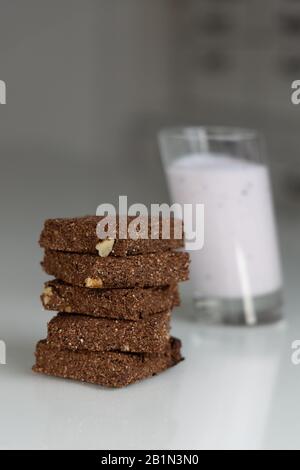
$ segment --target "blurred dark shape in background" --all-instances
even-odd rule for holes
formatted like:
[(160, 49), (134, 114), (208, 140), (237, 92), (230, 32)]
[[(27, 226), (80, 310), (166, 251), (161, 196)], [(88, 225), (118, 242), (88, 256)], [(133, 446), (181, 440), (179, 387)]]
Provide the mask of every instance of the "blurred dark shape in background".
[[(14, 0), (1, 0), (0, 37), (1, 79), (7, 82), (7, 105), (1, 106), (0, 147), (1, 171), (0, 197), (4, 266), (12, 243), (17, 257), (35, 256), (37, 236), (44, 218), (94, 212), (99, 203), (116, 202), (119, 194), (128, 194), (130, 202), (162, 202), (169, 198), (157, 148), (156, 133), (163, 126), (183, 124), (218, 124), (257, 128), (266, 135), (278, 210), (298, 217), (300, 203), (299, 128), (300, 107), (291, 104), (291, 82), (300, 78), (299, 48), (300, 2), (290, 0), (242, 0), (63, 0)], [(16, 243), (22, 222), (22, 246)]]

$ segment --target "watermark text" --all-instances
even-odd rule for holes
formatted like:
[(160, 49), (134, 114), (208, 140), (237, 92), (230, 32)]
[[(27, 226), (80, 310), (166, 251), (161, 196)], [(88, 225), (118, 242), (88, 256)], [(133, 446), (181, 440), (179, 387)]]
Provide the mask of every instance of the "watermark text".
[(6, 85), (5, 81), (1, 80), (0, 81), (0, 104), (6, 104)]
[(291, 99), (292, 104), (296, 105), (300, 104), (300, 80), (296, 80), (292, 82), (291, 87), (293, 91), (292, 90)]
[(300, 340), (294, 340), (292, 343), (291, 347), (293, 351), (292, 355), (291, 356), (291, 361), (293, 365), (300, 365)]
[(201, 250), (204, 245), (204, 204), (182, 204), (176, 203), (169, 205), (165, 203), (159, 204), (151, 204), (150, 212), (145, 204), (137, 203), (128, 206), (127, 196), (121, 195), (119, 198), (119, 206), (117, 210), (113, 204), (102, 204), (97, 207), (96, 215), (103, 218), (98, 222), (96, 231), (98, 239), (130, 239), (134, 240), (145, 239), (161, 239), (165, 240), (172, 239), (184, 239), (186, 251), (192, 251)]
[(0, 340), (0, 365), (5, 365), (6, 363), (6, 345), (4, 341), (2, 340)]

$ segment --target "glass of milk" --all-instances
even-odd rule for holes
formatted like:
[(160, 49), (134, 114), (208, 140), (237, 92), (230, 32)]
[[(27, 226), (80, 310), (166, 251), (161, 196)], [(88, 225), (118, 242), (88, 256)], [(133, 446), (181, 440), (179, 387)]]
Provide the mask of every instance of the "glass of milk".
[(191, 252), (191, 278), (194, 290), (195, 314), (198, 318), (203, 318), (212, 322), (251, 325), (276, 321), (281, 318), (282, 291), (282, 276), (269, 173), (262, 142), (255, 131), (235, 128), (205, 127), (165, 129), (159, 134), (159, 144), (172, 200), (180, 205), (189, 204), (204, 204), (204, 248)]

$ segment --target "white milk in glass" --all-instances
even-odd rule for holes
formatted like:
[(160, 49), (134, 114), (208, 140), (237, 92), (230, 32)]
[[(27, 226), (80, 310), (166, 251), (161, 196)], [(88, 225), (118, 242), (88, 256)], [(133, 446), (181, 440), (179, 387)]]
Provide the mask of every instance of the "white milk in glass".
[(191, 273), (196, 297), (202, 298), (243, 299), (268, 295), (280, 290), (282, 284), (281, 271), (269, 176), (267, 167), (262, 164), (232, 157), (226, 154), (202, 153), (194, 153), (172, 161), (166, 170), (173, 201), (180, 203), (203, 203), (205, 207), (205, 239), (204, 248), (197, 252), (191, 251)]

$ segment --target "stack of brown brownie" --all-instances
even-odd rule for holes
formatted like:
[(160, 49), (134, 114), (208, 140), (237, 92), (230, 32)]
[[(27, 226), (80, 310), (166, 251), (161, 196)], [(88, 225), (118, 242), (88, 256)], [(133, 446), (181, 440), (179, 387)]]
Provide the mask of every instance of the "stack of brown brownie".
[(182, 358), (180, 352), (181, 344), (179, 340), (170, 336), (170, 321), (172, 308), (179, 304), (177, 283), (188, 279), (189, 258), (187, 253), (175, 250), (183, 246), (183, 240), (175, 238), (171, 223), (170, 239), (163, 239), (159, 228), (159, 239), (151, 239), (151, 226), (148, 239), (120, 239), (117, 234), (115, 239), (99, 239), (96, 232), (96, 226), (101, 218), (95, 215), (70, 219), (50, 219), (46, 221), (40, 238), (40, 245), (46, 250), (42, 264), (45, 271), (56, 278), (46, 283), (41, 299), (45, 309), (61, 312), (48, 323), (48, 337), (37, 345), (34, 371), (60, 377), (73, 379), (113, 387), (121, 387), (156, 374), (180, 362)]

